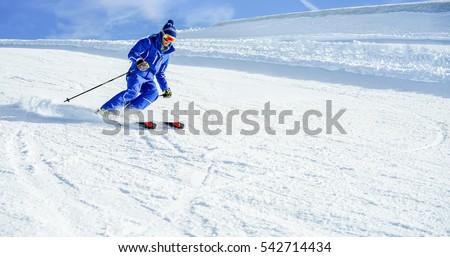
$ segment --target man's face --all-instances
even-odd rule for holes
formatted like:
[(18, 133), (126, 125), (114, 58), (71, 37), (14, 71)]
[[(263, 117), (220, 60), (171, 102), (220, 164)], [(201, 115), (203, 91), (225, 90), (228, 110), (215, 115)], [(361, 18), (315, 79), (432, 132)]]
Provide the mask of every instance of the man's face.
[(173, 43), (175, 41), (175, 37), (170, 36), (169, 34), (165, 34), (163, 30), (162, 45), (166, 48), (171, 44), (169, 43)]
[(162, 44), (164, 47), (168, 47), (170, 44), (169, 40), (168, 42), (163, 36)]

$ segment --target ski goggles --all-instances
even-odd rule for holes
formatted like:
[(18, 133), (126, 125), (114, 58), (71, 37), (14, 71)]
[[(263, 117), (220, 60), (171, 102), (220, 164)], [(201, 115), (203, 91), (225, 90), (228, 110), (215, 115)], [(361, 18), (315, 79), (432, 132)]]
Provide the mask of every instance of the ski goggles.
[(168, 34), (164, 34), (163, 36), (164, 40), (166, 40), (168, 42), (173, 43), (176, 39), (176, 38)]

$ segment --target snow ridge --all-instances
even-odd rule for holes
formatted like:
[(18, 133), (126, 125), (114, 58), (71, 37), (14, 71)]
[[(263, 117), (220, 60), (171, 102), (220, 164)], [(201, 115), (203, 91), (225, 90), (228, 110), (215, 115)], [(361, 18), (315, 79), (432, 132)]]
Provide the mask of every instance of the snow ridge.
[(303, 17), (320, 17), (332, 15), (358, 15), (382, 13), (401, 12), (433, 13), (448, 12), (450, 11), (450, 2), (446, 1), (440, 2), (416, 3), (393, 4), (372, 6), (354, 7), (341, 8), (303, 12), (290, 13), (274, 15), (254, 17), (252, 18), (237, 19), (219, 22), (216, 26), (222, 26), (239, 23), (250, 22), (265, 20), (293, 19)]
[[(450, 30), (448, 23), (450, 12), (450, 2), (421, 3), (354, 8), (263, 17), (225, 22), (213, 27), (200, 30), (189, 30), (181, 32), (177, 42), (173, 62), (177, 64), (177, 58), (201, 57), (207, 64), (209, 59), (239, 60), (298, 67), (311, 67), (334, 71), (341, 70), (348, 72), (414, 81), (449, 84), (450, 80)], [(29, 40), (0, 39), (0, 46), (13, 47), (51, 48), (81, 51), (126, 59), (129, 48), (134, 44), (135, 40), (104, 41), (100, 40), (55, 40), (51, 39)], [(317, 15), (323, 13), (328, 15)]]

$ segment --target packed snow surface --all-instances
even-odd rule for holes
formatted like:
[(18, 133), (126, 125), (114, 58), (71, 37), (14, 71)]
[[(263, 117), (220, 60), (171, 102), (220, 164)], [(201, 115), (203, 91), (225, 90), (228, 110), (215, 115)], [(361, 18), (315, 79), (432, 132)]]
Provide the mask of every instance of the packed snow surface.
[[(289, 14), (225, 22), (210, 28), (180, 32), (167, 77), (174, 94), (170, 99), (159, 99), (149, 108), (158, 120), (178, 103), (181, 109), (195, 108), (199, 114), (190, 120), (182, 116), (181, 120), (187, 124), (184, 136), (172, 129), (162, 136), (133, 127), (123, 127), (114, 135), (105, 135), (116, 127), (103, 121), (92, 112), (116, 93), (125, 88), (125, 79), (121, 78), (67, 103), (64, 100), (125, 72), (128, 68), (127, 52), (136, 40), (110, 41), (86, 40), (27, 40), (5, 39), (0, 40), (0, 152), (0, 236), (450, 236), (450, 86), (449, 3), (427, 3), (389, 7), (353, 8), (303, 14)], [(219, 132), (214, 136), (203, 128), (209, 113), (223, 115), (223, 124), (208, 127)], [(309, 129), (323, 128), (323, 132), (313, 135), (302, 130), (308, 109), (323, 114), (309, 117)], [(253, 128), (240, 117), (246, 110), (258, 113), (246, 117), (260, 126), (255, 135), (241, 135)], [(338, 120), (345, 133), (334, 127), (326, 134), (328, 115), (335, 116), (341, 109), (343, 113)], [(268, 104), (276, 113), (267, 124), (262, 112)], [(286, 135), (295, 125), (300, 120), (300, 130), (294, 135)], [(266, 125), (277, 134), (271, 136)]]

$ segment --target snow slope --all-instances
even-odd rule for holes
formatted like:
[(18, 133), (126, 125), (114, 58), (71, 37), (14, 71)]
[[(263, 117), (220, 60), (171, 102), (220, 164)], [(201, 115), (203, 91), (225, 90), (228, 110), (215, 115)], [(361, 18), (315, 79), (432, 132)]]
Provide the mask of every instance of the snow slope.
[[(283, 126), (275, 116), (270, 124), (277, 134), (269, 136), (263, 128), (254, 136), (239, 135), (240, 129), (250, 129), (237, 116), (232, 119), (232, 135), (226, 135), (226, 126), (212, 126), (224, 130), (218, 135), (208, 135), (203, 129), (198, 136), (186, 129), (186, 136), (170, 131), (165, 135), (155, 135), (132, 127), (113, 136), (104, 135), (101, 131), (112, 129), (91, 112), (125, 86), (122, 78), (66, 104), (63, 100), (126, 71), (129, 64), (125, 56), (134, 41), (24, 40), (0, 40), (0, 141), (4, 146), (0, 150), (0, 236), (450, 236), (450, 145), (449, 136), (450, 114), (449, 84), (448, 3), (433, 10), (434, 2), (414, 7), (433, 11), (411, 12), (412, 4), (393, 11), (376, 12), (343, 10), (325, 14), (289, 15), (224, 23), (216, 27), (180, 33), (176, 54), (167, 74), (174, 96), (170, 99), (159, 99), (151, 108), (158, 116), (177, 102), (185, 109), (191, 101), (201, 114), (188, 124), (201, 130), (202, 116), (210, 110), (219, 110), (224, 116), (232, 110), (258, 110), (260, 115), (251, 118), (262, 125), (264, 121), (261, 111), (268, 101), (275, 111), (292, 110), (294, 116), (288, 116)], [(288, 136), (285, 132), (310, 109), (320, 110), (324, 117), (311, 117), (311, 128), (326, 127), (326, 101), (331, 99), (333, 116), (341, 109), (347, 109), (339, 120), (347, 134), (341, 134), (334, 128), (331, 134), (309, 135), (303, 132)], [(280, 26), (294, 28), (290, 34), (280, 33)]]

